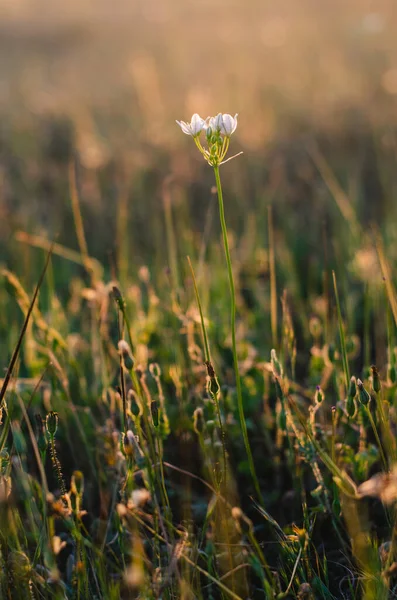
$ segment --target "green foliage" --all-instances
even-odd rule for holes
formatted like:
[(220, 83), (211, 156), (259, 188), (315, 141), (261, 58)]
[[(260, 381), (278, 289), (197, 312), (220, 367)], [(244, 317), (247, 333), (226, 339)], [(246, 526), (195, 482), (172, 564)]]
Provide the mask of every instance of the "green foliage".
[[(201, 200), (201, 215), (187, 196), (174, 203), (166, 196), (163, 210), (153, 208), (143, 192), (135, 200), (145, 217), (146, 233), (154, 242), (140, 247), (133, 228), (123, 227), (125, 205), (114, 204), (112, 221), (101, 224), (104, 231), (117, 221), (115, 260), (105, 260), (109, 232), (91, 231), (89, 219), (80, 220), (76, 212), (89, 210), (77, 192), (87, 189), (88, 173), (79, 168), (71, 218), (76, 223), (53, 248), (46, 273), (39, 279), (49, 239), (21, 233), (7, 244), (0, 284), (0, 327), (1, 357), (5, 374), (0, 397), (0, 597), (17, 599), (209, 598), (386, 599), (397, 592), (395, 502), (397, 498), (396, 322), (397, 308), (393, 265), (397, 262), (396, 208), (390, 204), (388, 216), (372, 230), (360, 222), (361, 195), (350, 199), (331, 182), (361, 172), (356, 163), (326, 162), (318, 149), (303, 159), (300, 153), (294, 158), (309, 171), (312, 199), (296, 208), (287, 192), (297, 181), (287, 168), (275, 191), (253, 159), (246, 172), (237, 161), (221, 167), (228, 230), (216, 227), (214, 200), (206, 204), (208, 173), (203, 171), (203, 188), (189, 190)], [(102, 191), (113, 184), (113, 174), (101, 171), (90, 173)], [(255, 181), (252, 202), (242, 198), (245, 181)], [(57, 182), (64, 196), (68, 194), (66, 166)], [(302, 214), (311, 219), (312, 227), (302, 229)], [(233, 335), (230, 327), (231, 283), (233, 306)], [(98, 247), (97, 261), (86, 252)], [(227, 247), (228, 269), (220, 250)], [(129, 217), (133, 224), (136, 210), (131, 204)], [(353, 189), (365, 185), (359, 177)]]

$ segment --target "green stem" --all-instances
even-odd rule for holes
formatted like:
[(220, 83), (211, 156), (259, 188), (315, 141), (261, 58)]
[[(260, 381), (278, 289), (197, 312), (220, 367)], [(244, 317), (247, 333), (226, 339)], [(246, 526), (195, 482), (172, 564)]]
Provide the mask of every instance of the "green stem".
[(231, 322), (232, 344), (234, 368), (236, 383), (238, 408), (240, 423), (242, 432), (251, 475), (258, 498), (263, 504), (263, 499), (261, 494), (258, 480), (256, 474), (251, 450), (249, 442), (246, 422), (244, 412), (241, 382), (239, 371), (236, 343), (236, 296), (230, 254), (226, 224), (224, 212), (223, 196), (219, 170), (219, 166), (214, 166), (214, 171), (216, 183), (219, 206), (219, 210), (223, 239), (224, 248), (227, 264), (231, 301)]
[(370, 410), (369, 406), (366, 406), (365, 409), (369, 418), (378, 446), (381, 458), (384, 468), (387, 473), (388, 469), (388, 463), (384, 453), (382, 444), (378, 433), (377, 428)]

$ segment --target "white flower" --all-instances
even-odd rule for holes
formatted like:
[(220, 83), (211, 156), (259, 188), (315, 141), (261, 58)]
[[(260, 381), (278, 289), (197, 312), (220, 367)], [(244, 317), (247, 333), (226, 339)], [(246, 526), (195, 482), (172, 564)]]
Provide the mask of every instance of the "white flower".
[(207, 117), (207, 121), (208, 125), (211, 129), (213, 132), (220, 131), (221, 131), (223, 124), (223, 118), (222, 113), (220, 113), (215, 117)]
[(215, 117), (208, 117), (206, 121), (207, 125), (215, 132), (217, 131), (226, 136), (230, 137), (237, 127), (237, 119), (238, 113), (233, 117), (229, 114), (224, 114), (220, 113)]
[(230, 114), (223, 114), (222, 117), (222, 125), (220, 129), (220, 132), (225, 135), (229, 137), (233, 134), (237, 127), (237, 117), (238, 115), (237, 112), (233, 118)]
[(195, 137), (199, 135), (203, 129), (205, 125), (205, 120), (200, 117), (196, 112), (192, 117), (190, 124), (183, 121), (176, 121), (181, 128), (184, 133), (193, 137)]

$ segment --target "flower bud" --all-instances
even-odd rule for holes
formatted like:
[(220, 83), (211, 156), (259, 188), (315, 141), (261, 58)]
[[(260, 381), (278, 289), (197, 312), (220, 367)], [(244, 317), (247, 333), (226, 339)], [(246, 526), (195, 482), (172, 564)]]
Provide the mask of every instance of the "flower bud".
[(317, 404), (321, 404), (324, 399), (324, 394), (320, 386), (317, 386), (316, 388), (315, 397), (315, 401)]
[(278, 377), (282, 377), (283, 375), (283, 370), (281, 365), (277, 357), (277, 355), (275, 349), (271, 349), (271, 363), (273, 370), (274, 374)]
[(350, 380), (349, 388), (348, 392), (348, 396), (352, 398), (354, 398), (356, 395), (357, 390), (356, 385), (356, 379), (353, 375)]
[(379, 393), (381, 390), (381, 383), (379, 374), (376, 366), (372, 364), (371, 368), (372, 374), (372, 386), (375, 393)]
[(119, 340), (118, 345), (118, 349), (119, 353), (123, 360), (126, 368), (130, 371), (134, 366), (134, 358), (130, 347), (128, 343), (124, 340)]
[(50, 437), (54, 437), (56, 434), (58, 426), (58, 415), (56, 412), (52, 411), (46, 415), (46, 428), (47, 432)]
[(370, 403), (371, 397), (367, 390), (365, 388), (361, 380), (357, 378), (357, 384), (359, 396), (359, 401), (360, 401), (362, 405), (366, 406)]

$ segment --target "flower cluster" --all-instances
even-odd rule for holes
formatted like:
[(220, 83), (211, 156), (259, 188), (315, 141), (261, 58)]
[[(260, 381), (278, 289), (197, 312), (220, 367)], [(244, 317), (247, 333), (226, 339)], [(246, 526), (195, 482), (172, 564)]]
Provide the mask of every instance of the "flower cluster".
[[(220, 113), (215, 117), (207, 117), (205, 120), (196, 113), (192, 116), (190, 123), (182, 121), (176, 121), (184, 133), (193, 137), (196, 145), (207, 162), (214, 167), (219, 166), (224, 160), (228, 150), (231, 136), (237, 128), (237, 113), (234, 117), (229, 114), (224, 114)], [(199, 137), (204, 130), (208, 148), (204, 148)]]

